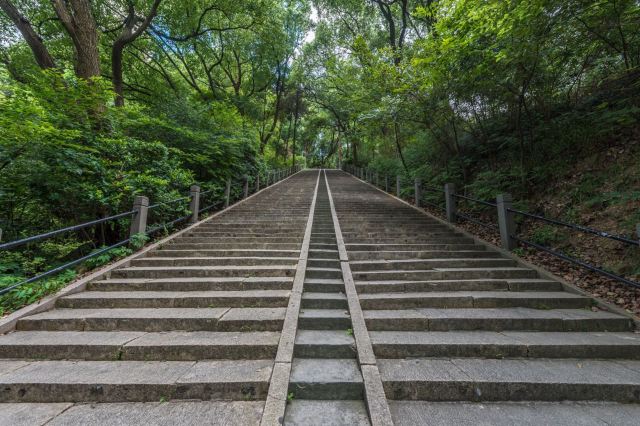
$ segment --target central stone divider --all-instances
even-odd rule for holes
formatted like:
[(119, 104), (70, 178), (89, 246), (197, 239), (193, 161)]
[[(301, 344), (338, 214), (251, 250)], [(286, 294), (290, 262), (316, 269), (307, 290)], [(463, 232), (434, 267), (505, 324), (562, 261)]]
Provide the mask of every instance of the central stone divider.
[(283, 424), (287, 400), (289, 382), (293, 358), (293, 354), (297, 329), (308, 256), (316, 202), (320, 177), (319, 171), (316, 183), (300, 251), (292, 288), (290, 294), (272, 373), (267, 396), (260, 424), (266, 426), (270, 426)]
[(365, 400), (369, 414), (372, 426), (389, 426), (394, 425), (381, 378), (372, 345), (366, 325), (365, 320), (350, 267), (349, 260), (341, 229), (326, 172), (323, 172), (324, 178), (326, 184), (339, 255), (340, 262), (352, 324), (353, 333), (357, 350), (357, 357), (364, 381)]

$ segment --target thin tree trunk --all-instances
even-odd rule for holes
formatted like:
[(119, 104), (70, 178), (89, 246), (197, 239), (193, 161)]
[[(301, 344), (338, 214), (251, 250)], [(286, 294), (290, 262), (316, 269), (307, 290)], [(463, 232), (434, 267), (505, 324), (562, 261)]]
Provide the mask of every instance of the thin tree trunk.
[(9, 0), (0, 0), (0, 7), (16, 26), (29, 46), (39, 67), (43, 69), (54, 68), (55, 66), (55, 62), (49, 53), (40, 36), (36, 33), (31, 24), (17, 9)]

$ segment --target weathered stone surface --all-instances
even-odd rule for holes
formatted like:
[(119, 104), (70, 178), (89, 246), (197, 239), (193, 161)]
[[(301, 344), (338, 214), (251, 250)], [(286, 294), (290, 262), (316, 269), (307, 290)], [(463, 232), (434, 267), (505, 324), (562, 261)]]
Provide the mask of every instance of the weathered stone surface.
[(502, 426), (521, 425), (535, 426), (544, 425), (570, 425), (601, 426), (610, 425), (629, 426), (636, 425), (640, 416), (640, 406), (634, 405), (611, 403), (562, 402), (564, 403), (545, 402), (499, 403), (479, 403), (404, 401), (391, 401), (390, 406), (394, 422), (398, 426), (420, 425), (424, 424), (439, 425), (491, 426), (496, 425)]
[(338, 401), (298, 400), (294, 400), (289, 403), (287, 409), (284, 424), (288, 425), (303, 426), (366, 426), (370, 425), (369, 419), (365, 405), (363, 401)]
[(363, 380), (356, 361), (349, 359), (308, 359), (298, 358), (293, 361), (292, 366), (289, 389), (297, 399), (319, 399), (323, 400), (362, 399), (363, 395)]
[(355, 358), (356, 352), (354, 336), (346, 330), (298, 330), (295, 341), (295, 347), (294, 356), (302, 358)]
[(74, 406), (55, 418), (46, 425), (59, 426), (72, 426), (81, 425), (92, 426), (115, 425), (140, 425), (169, 426), (209, 425), (224, 426), (246, 426), (259, 424), (264, 402), (258, 401), (169, 401), (170, 402), (91, 404), (83, 404)]
[(73, 405), (68, 403), (51, 403), (47, 404), (27, 403), (0, 403), (0, 426), (24, 426), (43, 425), (52, 419)]

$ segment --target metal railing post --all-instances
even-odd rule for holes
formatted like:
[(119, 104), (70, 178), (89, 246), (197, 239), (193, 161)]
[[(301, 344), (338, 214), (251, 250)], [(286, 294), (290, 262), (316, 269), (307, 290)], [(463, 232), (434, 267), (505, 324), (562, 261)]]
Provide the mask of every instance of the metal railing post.
[(421, 182), (419, 178), (415, 178), (414, 185), (414, 191), (415, 205), (418, 207), (422, 206), (421, 205)]
[(445, 200), (446, 210), (446, 216), (447, 220), (451, 223), (456, 223), (456, 201), (454, 196), (455, 192), (455, 185), (452, 183), (448, 183), (444, 185)]
[(244, 175), (243, 177), (244, 181), (243, 188), (243, 198), (245, 198), (245, 200), (248, 196), (249, 188), (249, 179), (247, 175)]
[(231, 178), (228, 178), (226, 183), (225, 194), (225, 201), (224, 208), (228, 208), (230, 203), (230, 198), (231, 182)]
[(401, 198), (401, 179), (400, 175), (396, 175), (396, 196), (399, 198)]
[(130, 228), (129, 237), (131, 238), (135, 235), (141, 233), (145, 233), (146, 231), (147, 220), (149, 201), (148, 197), (144, 196), (136, 196), (133, 205), (133, 209), (137, 212), (132, 218)]
[(200, 187), (197, 185), (192, 185), (190, 188), (190, 203), (189, 207), (191, 214), (190, 223), (196, 223), (198, 220), (200, 200)]
[(258, 172), (256, 178), (256, 183), (255, 192), (258, 192), (260, 189), (260, 175)]
[(498, 222), (502, 245), (503, 248), (509, 251), (517, 247), (516, 240), (511, 236), (515, 234), (515, 224), (513, 214), (508, 210), (512, 208), (512, 198), (510, 194), (506, 193), (497, 196), (496, 200), (498, 213)]

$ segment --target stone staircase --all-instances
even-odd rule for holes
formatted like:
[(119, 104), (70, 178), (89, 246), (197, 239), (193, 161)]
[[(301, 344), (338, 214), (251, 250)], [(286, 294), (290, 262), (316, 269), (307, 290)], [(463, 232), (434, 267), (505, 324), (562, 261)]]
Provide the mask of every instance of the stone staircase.
[(116, 424), (210, 424), (213, 418), (219, 424), (254, 424), (260, 421), (305, 228), (318, 172), (300, 173), (182, 234), (146, 256), (132, 260), (128, 266), (115, 270), (106, 278), (90, 283), (86, 291), (59, 298), (55, 309), (22, 318), (17, 324), (16, 331), (0, 337), (0, 418), (0, 424)]
[(329, 181), (366, 323), (392, 415), (395, 424), (638, 424), (640, 406), (627, 404), (640, 402), (640, 335), (634, 333), (630, 318), (597, 309), (590, 298), (563, 291), (561, 283), (539, 277), (537, 273), (453, 230), (447, 225), (341, 172), (329, 171)]
[(202, 425), (426, 425), (501, 425), (526, 424), (637, 425), (640, 412), (640, 339), (630, 318), (600, 309), (590, 298), (564, 290), (562, 284), (547, 278), (424, 213), (340, 171), (304, 171), (191, 228), (88, 285), (85, 291), (58, 298), (54, 309), (20, 318), (15, 331), (0, 337), (0, 425)]

